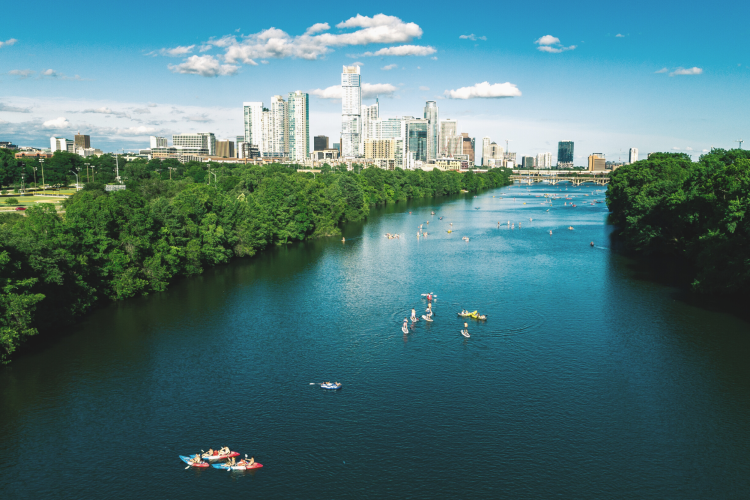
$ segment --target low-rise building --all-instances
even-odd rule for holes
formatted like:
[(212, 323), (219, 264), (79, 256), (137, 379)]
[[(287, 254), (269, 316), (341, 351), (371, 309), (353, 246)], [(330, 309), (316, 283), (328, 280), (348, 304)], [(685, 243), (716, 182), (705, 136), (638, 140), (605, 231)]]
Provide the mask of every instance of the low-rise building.
[(592, 153), (588, 158), (588, 170), (593, 172), (596, 171), (606, 171), (606, 161), (604, 153)]

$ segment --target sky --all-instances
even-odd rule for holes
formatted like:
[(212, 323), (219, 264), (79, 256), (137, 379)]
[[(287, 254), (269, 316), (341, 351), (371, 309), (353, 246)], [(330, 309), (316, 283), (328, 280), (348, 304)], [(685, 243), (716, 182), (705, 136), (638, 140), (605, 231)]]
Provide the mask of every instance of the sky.
[[(605, 153), (608, 160), (627, 159), (628, 149), (687, 152), (695, 157), (712, 147), (734, 148), (738, 139), (750, 138), (750, 39), (736, 19), (748, 18), (750, 3), (717, 1), (713, 3), (638, 1), (621, 4), (602, 2), (472, 2), (468, 4), (382, 1), (374, 5), (334, 1), (322, 3), (224, 2), (216, 6), (185, 0), (178, 5), (132, 0), (124, 12), (119, 4), (82, 0), (72, 9), (60, 9), (58, 3), (35, 1), (14, 5), (13, 19), (0, 26), (0, 140), (24, 146), (49, 147), (49, 136), (72, 138), (77, 131), (91, 135), (92, 146), (107, 151), (147, 148), (149, 135), (166, 136), (186, 132), (214, 132), (220, 141), (243, 134), (242, 103), (249, 100), (270, 103), (271, 96), (299, 90), (310, 93), (310, 136), (326, 135), (338, 143), (341, 107), (338, 88), (342, 66), (360, 64), (365, 105), (379, 96), (381, 117), (422, 116), (425, 100), (437, 100), (441, 119), (457, 119), (459, 131), (476, 138), (479, 150), (484, 136), (524, 156), (550, 152), (556, 158), (558, 140), (574, 140), (576, 165), (584, 165), (589, 153)], [(39, 19), (39, 12), (46, 12), (44, 23), (33, 28), (23, 19)]]

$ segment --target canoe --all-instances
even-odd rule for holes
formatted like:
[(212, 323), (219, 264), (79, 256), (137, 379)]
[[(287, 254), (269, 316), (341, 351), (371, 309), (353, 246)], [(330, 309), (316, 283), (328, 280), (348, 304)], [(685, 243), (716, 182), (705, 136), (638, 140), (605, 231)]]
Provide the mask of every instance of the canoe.
[(204, 460), (221, 460), (232, 457), (236, 457), (240, 455), (237, 451), (232, 451), (228, 454), (216, 454), (209, 456), (202, 456), (203, 461)]
[(262, 468), (264, 466), (257, 462), (250, 466), (242, 465), (229, 466), (226, 464), (214, 464), (211, 466), (217, 469), (232, 470), (246, 470)]
[(341, 382), (337, 384), (333, 383), (331, 384), (320, 384), (321, 388), (329, 390), (336, 390), (341, 389), (342, 385)]
[(191, 457), (183, 456), (179, 456), (180, 459), (187, 464), (193, 467), (197, 467), (202, 468), (209, 467), (209, 464), (204, 462), (196, 463), (191, 462)]
[(433, 320), (425, 315), (422, 315), (422, 319), (426, 320), (424, 321), (432, 322)]

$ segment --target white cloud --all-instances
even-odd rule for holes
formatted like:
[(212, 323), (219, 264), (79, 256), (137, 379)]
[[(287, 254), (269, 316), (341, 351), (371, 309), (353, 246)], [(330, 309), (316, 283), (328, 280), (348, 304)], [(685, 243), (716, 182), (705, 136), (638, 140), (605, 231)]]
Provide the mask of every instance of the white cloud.
[(460, 35), (459, 38), (462, 39), (466, 39), (474, 41), (479, 40), (487, 41), (487, 37), (485, 36), (476, 36), (474, 33), (467, 35)]
[(535, 44), (544, 45), (551, 45), (560, 44), (560, 39), (551, 35), (545, 35), (540, 38), (534, 42)]
[(672, 151), (673, 150), (679, 151), (681, 149), (678, 147), (672, 147)]
[(679, 67), (670, 73), (669, 76), (688, 75), (699, 75), (703, 73), (702, 69), (697, 67), (685, 68)]
[(191, 115), (187, 115), (182, 118), (185, 120), (200, 123), (209, 123), (214, 121), (213, 119), (209, 118), (207, 114), (203, 113), (201, 114)]
[(435, 60), (437, 61), (438, 59), (438, 57), (436, 56), (434, 56), (430, 59)]
[(84, 113), (89, 113), (100, 114), (111, 115), (121, 117), (129, 117), (128, 113), (121, 111), (114, 111), (110, 108), (105, 106), (106, 107), (102, 107), (94, 109), (85, 109), (79, 112)]
[(689, 151), (693, 151), (693, 148), (691, 147), (687, 147), (686, 150)]
[(42, 76), (56, 77), (60, 75), (57, 72), (52, 69), (48, 69), (43, 71), (39, 74)]
[(39, 73), (39, 78), (51, 78), (65, 80), (75, 80), (79, 81), (84, 80), (78, 75), (74, 75), (72, 78), (62, 73), (56, 71), (50, 68)]
[[(189, 46), (179, 46), (172, 48), (162, 48), (157, 52), (159, 55), (171, 57), (180, 57), (188, 54), (192, 52), (196, 45), (191, 45)], [(205, 51), (202, 45), (201, 52)], [(155, 55), (157, 54), (152, 52), (151, 54)], [(210, 49), (210, 47), (206, 50)]]
[(35, 73), (35, 71), (29, 69), (25, 69), (23, 70), (12, 70), (8, 72), (8, 74), (18, 76), (22, 79), (27, 78), (31, 75)]
[(536, 48), (540, 51), (550, 53), (559, 53), (570, 50), (574, 50), (577, 46), (573, 45), (567, 47), (563, 46), (558, 38), (551, 35), (545, 35), (536, 40), (534, 43), (540, 46)]
[(668, 68), (665, 67), (659, 70), (655, 71), (656, 74), (662, 73), (666, 73), (668, 72)]
[(8, 105), (5, 104), (0, 102), (0, 112), (9, 112), (26, 113), (30, 113), (32, 109)]
[(136, 114), (149, 114), (152, 112), (147, 108), (136, 108), (131, 111)]
[(400, 46), (386, 47), (373, 52), (365, 52), (362, 56), (427, 56), (435, 53), (436, 49), (430, 46), (406, 45), (402, 45)]
[(214, 56), (210, 55), (199, 56), (195, 55), (185, 59), (183, 63), (176, 65), (168, 65), (168, 67), (173, 73), (190, 74), (195, 74), (207, 77), (211, 77), (231, 75), (235, 74), (238, 70), (238, 66), (230, 64), (221, 64)]
[(199, 46), (199, 52), (201, 52), (202, 53), (212, 49), (214, 47), (210, 44), (204, 44)]
[[(368, 98), (378, 96), (391, 96), (397, 89), (393, 84), (375, 84), (363, 83), (361, 87), (362, 89), (362, 98)], [(342, 99), (342, 89), (340, 85), (336, 85), (322, 89), (311, 90), (309, 93), (323, 99)]]
[(4, 42), (0, 41), (0, 48), (4, 47), (5, 46), (12, 46), (19, 40), (12, 38), (5, 41)]
[(361, 62), (356, 62), (352, 63), (352, 66), (364, 66), (365, 64)]
[(316, 23), (309, 27), (305, 32), (306, 35), (311, 35), (325, 31), (326, 31), (330, 30), (330, 26), (328, 23), (324, 22), (325, 23)]
[(421, 91), (429, 91), (430, 89), (429, 87), (425, 86), (420, 86), (419, 89)]
[(615, 35), (615, 37), (619, 38), (623, 38), (626, 36), (618, 33), (619, 34)]
[(390, 64), (383, 67), (380, 69), (386, 71), (398, 68), (398, 64), (397, 64), (393, 63), (395, 64)]
[(148, 107), (156, 107), (159, 105), (155, 103), (150, 103), (149, 102)]
[(445, 90), (444, 95), (450, 99), (494, 98), (517, 97), (522, 95), (516, 85), (508, 82), (502, 84), (498, 83), (492, 85), (487, 82), (482, 82), (470, 87), (464, 87), (454, 90)]
[(46, 121), (42, 124), (42, 128), (49, 129), (62, 130), (66, 130), (71, 128), (71, 124), (66, 118), (62, 117), (58, 117), (58, 118), (51, 120)]
[(116, 134), (122, 136), (145, 136), (152, 135), (160, 131), (157, 128), (144, 126), (137, 127), (133, 127), (117, 129)]

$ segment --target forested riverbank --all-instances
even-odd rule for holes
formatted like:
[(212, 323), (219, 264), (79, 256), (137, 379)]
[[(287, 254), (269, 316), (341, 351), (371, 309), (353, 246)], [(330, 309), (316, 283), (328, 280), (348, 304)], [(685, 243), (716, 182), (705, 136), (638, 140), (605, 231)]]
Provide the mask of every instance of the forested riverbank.
[(465, 189), (471, 192), (510, 184), (510, 171), (496, 168), (484, 173), (365, 169), (360, 172), (329, 172), (322, 175), (302, 174), (287, 166), (251, 166), (239, 164), (220, 164), (206, 165), (187, 165), (170, 171), (160, 164), (145, 163), (120, 165), (126, 174), (126, 191), (105, 192), (103, 184), (91, 182), (64, 203), (64, 215), (45, 205), (28, 208), (25, 216), (0, 213), (0, 361), (6, 361), (25, 339), (41, 331), (52, 336), (59, 327), (73, 322), (97, 303), (163, 291), (177, 278), (201, 273), (205, 268), (229, 262), (233, 257), (249, 257), (270, 245), (279, 245), (312, 238), (340, 235), (340, 224), (366, 219), (371, 205), (455, 194)]
[(750, 294), (750, 151), (713, 149), (694, 163), (687, 154), (673, 153), (655, 153), (648, 158), (620, 168), (613, 172), (607, 193), (607, 201), (611, 214), (611, 221), (620, 226), (619, 234), (628, 249), (638, 255), (667, 257), (678, 261), (690, 276), (692, 290), (698, 293), (717, 296)]

